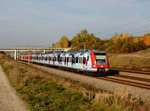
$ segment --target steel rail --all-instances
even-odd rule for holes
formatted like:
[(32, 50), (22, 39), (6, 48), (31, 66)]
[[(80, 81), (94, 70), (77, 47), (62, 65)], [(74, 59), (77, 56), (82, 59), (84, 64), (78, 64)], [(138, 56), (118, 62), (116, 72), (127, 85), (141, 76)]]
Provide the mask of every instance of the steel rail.
[(113, 77), (118, 77), (125, 78), (133, 80), (143, 81), (146, 82), (150, 82), (150, 79), (138, 77), (131, 76), (121, 75), (116, 75)]
[(135, 70), (127, 69), (119, 68), (111, 67), (108, 69), (113, 70), (124, 72), (127, 72), (141, 74), (150, 75), (150, 71)]
[(102, 77), (97, 78), (99, 79), (109, 81), (117, 83), (119, 83), (127, 85), (136, 87), (150, 90), (150, 85), (145, 84), (141, 83), (134, 82), (126, 80), (121, 80), (116, 78)]

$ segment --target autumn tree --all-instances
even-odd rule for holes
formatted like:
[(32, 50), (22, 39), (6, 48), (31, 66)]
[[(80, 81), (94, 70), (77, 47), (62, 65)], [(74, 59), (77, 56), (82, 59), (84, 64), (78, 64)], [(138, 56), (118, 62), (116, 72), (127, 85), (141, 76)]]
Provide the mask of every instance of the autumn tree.
[(55, 44), (55, 48), (68, 48), (69, 46), (69, 39), (65, 36), (64, 36)]
[(83, 49), (97, 49), (99, 45), (100, 41), (100, 39), (95, 37), (93, 34), (89, 34), (87, 30), (88, 29), (84, 29), (79, 32), (81, 33), (79, 33), (75, 36), (74, 37), (71, 41), (71, 43), (72, 47), (76, 50)]
[(109, 45), (117, 44), (119, 40), (119, 38), (121, 35), (119, 33), (115, 32), (113, 36), (109, 39)]
[(144, 35), (144, 40), (143, 40), (145, 45), (148, 46), (150, 46), (150, 33)]
[(70, 42), (66, 36), (64, 36), (57, 42), (53, 45), (56, 48), (66, 48), (70, 46), (74, 49), (71, 51), (77, 51), (81, 49), (91, 49), (100, 50), (104, 50), (111, 53), (128, 53), (136, 51), (145, 49), (150, 47), (150, 33), (148, 33), (143, 36), (135, 36), (131, 35), (127, 32), (123, 33), (124, 34), (114, 33), (114, 34), (110, 39), (102, 40), (101, 39), (97, 37), (93, 34), (88, 33), (87, 29), (84, 29), (82, 30), (74, 36), (72, 40)]

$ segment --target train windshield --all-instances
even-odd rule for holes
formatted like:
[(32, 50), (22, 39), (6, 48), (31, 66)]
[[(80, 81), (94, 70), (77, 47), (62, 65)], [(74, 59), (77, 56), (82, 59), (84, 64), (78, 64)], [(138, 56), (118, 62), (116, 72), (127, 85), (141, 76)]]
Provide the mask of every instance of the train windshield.
[(97, 65), (102, 65), (106, 64), (106, 53), (95, 53), (96, 61)]

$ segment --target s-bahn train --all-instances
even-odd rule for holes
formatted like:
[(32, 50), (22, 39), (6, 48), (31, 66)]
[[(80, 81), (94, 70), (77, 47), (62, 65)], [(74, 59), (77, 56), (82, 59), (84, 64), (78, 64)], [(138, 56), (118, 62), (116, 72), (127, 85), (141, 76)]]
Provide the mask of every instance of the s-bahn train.
[(35, 63), (44, 64), (51, 66), (59, 67), (61, 68), (72, 69), (76, 71), (79, 71), (92, 73), (96, 75), (97, 74), (101, 75), (106, 74), (109, 70), (109, 66), (108, 57), (104, 51), (82, 51), (80, 52), (56, 52), (45, 54), (20, 54), (19, 59), (21, 60)]

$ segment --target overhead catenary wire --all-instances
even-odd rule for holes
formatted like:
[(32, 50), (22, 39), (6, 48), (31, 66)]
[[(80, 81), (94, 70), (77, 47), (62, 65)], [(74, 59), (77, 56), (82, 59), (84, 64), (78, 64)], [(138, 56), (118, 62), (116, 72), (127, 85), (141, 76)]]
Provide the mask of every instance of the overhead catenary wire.
[[(114, 32), (112, 33), (117, 32), (129, 32), (131, 34), (140, 34), (141, 33), (142, 34), (146, 32), (149, 32), (150, 30), (150, 26), (149, 28), (150, 24), (150, 16), (146, 17), (145, 17), (138, 20), (123, 24), (110, 28), (109, 28), (105, 30), (100, 32), (99, 34), (104, 35), (106, 34), (107, 36), (107, 33)], [(111, 34), (110, 36), (112, 36)]]
[(129, 33), (131, 34), (135, 34), (144, 33), (142, 34), (150, 32), (150, 30), (142, 30), (144, 31), (135, 32)]

